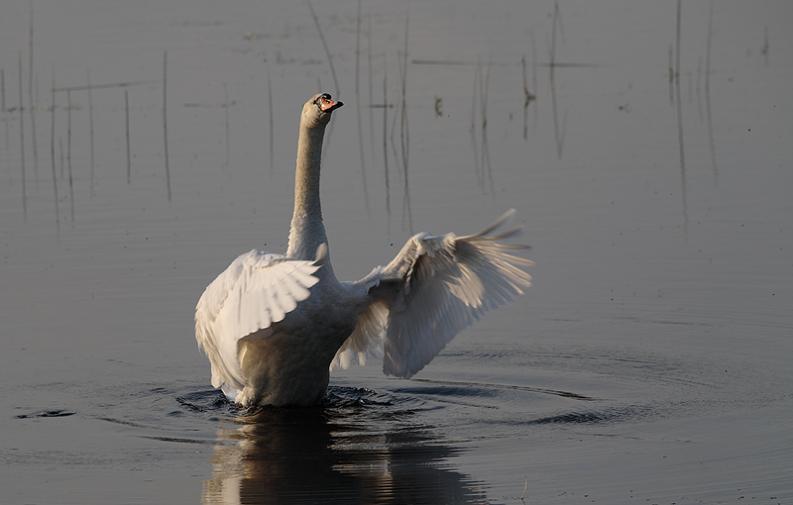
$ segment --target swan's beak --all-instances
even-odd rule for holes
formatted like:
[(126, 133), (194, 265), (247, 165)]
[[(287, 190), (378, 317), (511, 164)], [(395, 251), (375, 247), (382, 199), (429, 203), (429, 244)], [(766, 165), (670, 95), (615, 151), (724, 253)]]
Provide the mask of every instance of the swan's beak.
[(330, 99), (326, 100), (322, 100), (320, 103), (320, 107), (322, 111), (328, 113), (333, 111), (339, 108), (344, 105), (343, 102)]

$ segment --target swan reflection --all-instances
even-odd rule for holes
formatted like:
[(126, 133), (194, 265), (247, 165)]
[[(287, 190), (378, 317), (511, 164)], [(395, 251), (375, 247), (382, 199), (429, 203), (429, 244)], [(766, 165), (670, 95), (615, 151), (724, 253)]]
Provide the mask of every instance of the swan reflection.
[(261, 411), (254, 416), (221, 426), (218, 431), (218, 442), (212, 455), (212, 476), (203, 485), (203, 503), (212, 504), (352, 503), (389, 504), (488, 503), (482, 485), (462, 474), (448, 468), (447, 459), (458, 451), (436, 439), (428, 428), (406, 424), (403, 419), (360, 419), (357, 413), (348, 411), (341, 415), (325, 407), (305, 409), (275, 409)]

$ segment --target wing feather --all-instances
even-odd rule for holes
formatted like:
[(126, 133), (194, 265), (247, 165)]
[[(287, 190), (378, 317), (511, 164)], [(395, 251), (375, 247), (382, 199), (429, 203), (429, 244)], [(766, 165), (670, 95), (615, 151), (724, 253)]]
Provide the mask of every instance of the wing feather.
[(511, 253), (527, 246), (500, 242), (516, 235), (520, 228), (513, 228), (494, 234), (514, 215), (514, 211), (508, 211), (492, 225), (475, 235), (457, 236), (451, 233), (441, 236), (432, 236), (423, 233), (411, 237), (396, 256), (386, 267), (377, 269), (359, 283), (371, 293), (374, 301), (360, 317), (355, 330), (337, 354), (332, 366), (345, 368), (357, 360), (360, 365), (369, 350), (382, 348), (384, 373), (407, 378), (415, 374), (434, 358), (457, 333), (474, 323), (485, 313), (511, 301), (531, 285), (531, 276), (525, 269), (534, 265), (532, 261)]
[(238, 357), (238, 341), (254, 332), (267, 328), (280, 321), (302, 301), (310, 296), (309, 289), (318, 282), (315, 272), (320, 268), (315, 262), (289, 259), (282, 256), (254, 250), (239, 256), (207, 287), (197, 303), (195, 313), (195, 332), (198, 345), (208, 356), (212, 369), (211, 381), (214, 388), (241, 389), (244, 383)]

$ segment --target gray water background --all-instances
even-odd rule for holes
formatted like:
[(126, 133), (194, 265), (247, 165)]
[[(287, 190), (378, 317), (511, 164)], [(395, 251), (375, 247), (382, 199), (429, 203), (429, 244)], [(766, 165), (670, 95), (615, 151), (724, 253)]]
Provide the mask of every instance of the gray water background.
[[(0, 503), (734, 503), (793, 503), (793, 229), (793, 98), (793, 5), (787, 2), (686, 1), (681, 9), (680, 72), (674, 80), (677, 2), (364, 2), (360, 12), (360, 93), (355, 93), (357, 2), (313, 2), (338, 75), (337, 90), (309, 8), (302, 2), (5, 1), (0, 6), (0, 68), (4, 69), (7, 105), (0, 131)], [(237, 255), (254, 247), (284, 251), (291, 208), (295, 139), (300, 105), (321, 86), (347, 103), (336, 115), (323, 167), (322, 198), (335, 268), (340, 278), (358, 278), (392, 257), (410, 234), (402, 152), (407, 146), (411, 231), (474, 232), (507, 208), (516, 207), (535, 267), (535, 285), (525, 296), (464, 332), (412, 381), (385, 378), (377, 365), (334, 373), (326, 404), (318, 409), (270, 412), (243, 419), (208, 386), (209, 366), (194, 344), (192, 310), (203, 288)], [(133, 84), (92, 90), (95, 174), (91, 183), (88, 93), (71, 92), (73, 201), (57, 141), (68, 147), (66, 92), (56, 93), (56, 174), (60, 224), (56, 226), (50, 155), (50, 79), (60, 87), (85, 85)], [(27, 217), (23, 215), (16, 59), (21, 51), (26, 105), (30, 6), (34, 15), (34, 99), (39, 169), (34, 172), (30, 112), (24, 114)], [(168, 50), (168, 126), (172, 200), (167, 199), (162, 122), (162, 64)], [(390, 215), (386, 210), (381, 107), (387, 72)], [(408, 17), (405, 148), (402, 139), (400, 66)], [(126, 180), (124, 88), (129, 92), (131, 181)], [(525, 106), (521, 57), (533, 99)], [(362, 183), (359, 141), (363, 148), (369, 208)], [(269, 155), (270, 111), (273, 119), (273, 165)]]

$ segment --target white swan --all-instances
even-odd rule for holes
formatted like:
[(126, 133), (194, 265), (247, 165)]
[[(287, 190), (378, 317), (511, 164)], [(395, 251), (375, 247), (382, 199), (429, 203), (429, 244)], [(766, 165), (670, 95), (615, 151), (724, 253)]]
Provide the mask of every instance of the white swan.
[(476, 235), (457, 236), (451, 233), (439, 237), (421, 233), (410, 238), (389, 265), (376, 267), (370, 274), (357, 282), (339, 282), (334, 275), (328, 252), (319, 195), (320, 157), (325, 128), (334, 109), (344, 105), (327, 94), (316, 95), (304, 104), (300, 121), (295, 180), (295, 203), (286, 255), (270, 254), (254, 250), (240, 256), (205, 289), (196, 306), (195, 325), (197, 343), (207, 353), (211, 366), (211, 384), (241, 405), (309, 405), (320, 401), (327, 387), (330, 369), (364, 363), (368, 354), (383, 355), (383, 373), (408, 378), (423, 368), (460, 331), (478, 319), (484, 312), (510, 301), (530, 286), (531, 276), (523, 269), (534, 264), (509, 252), (522, 246), (499, 242), (520, 232), (518, 228), (492, 235), (514, 212), (509, 211), (494, 224)]

